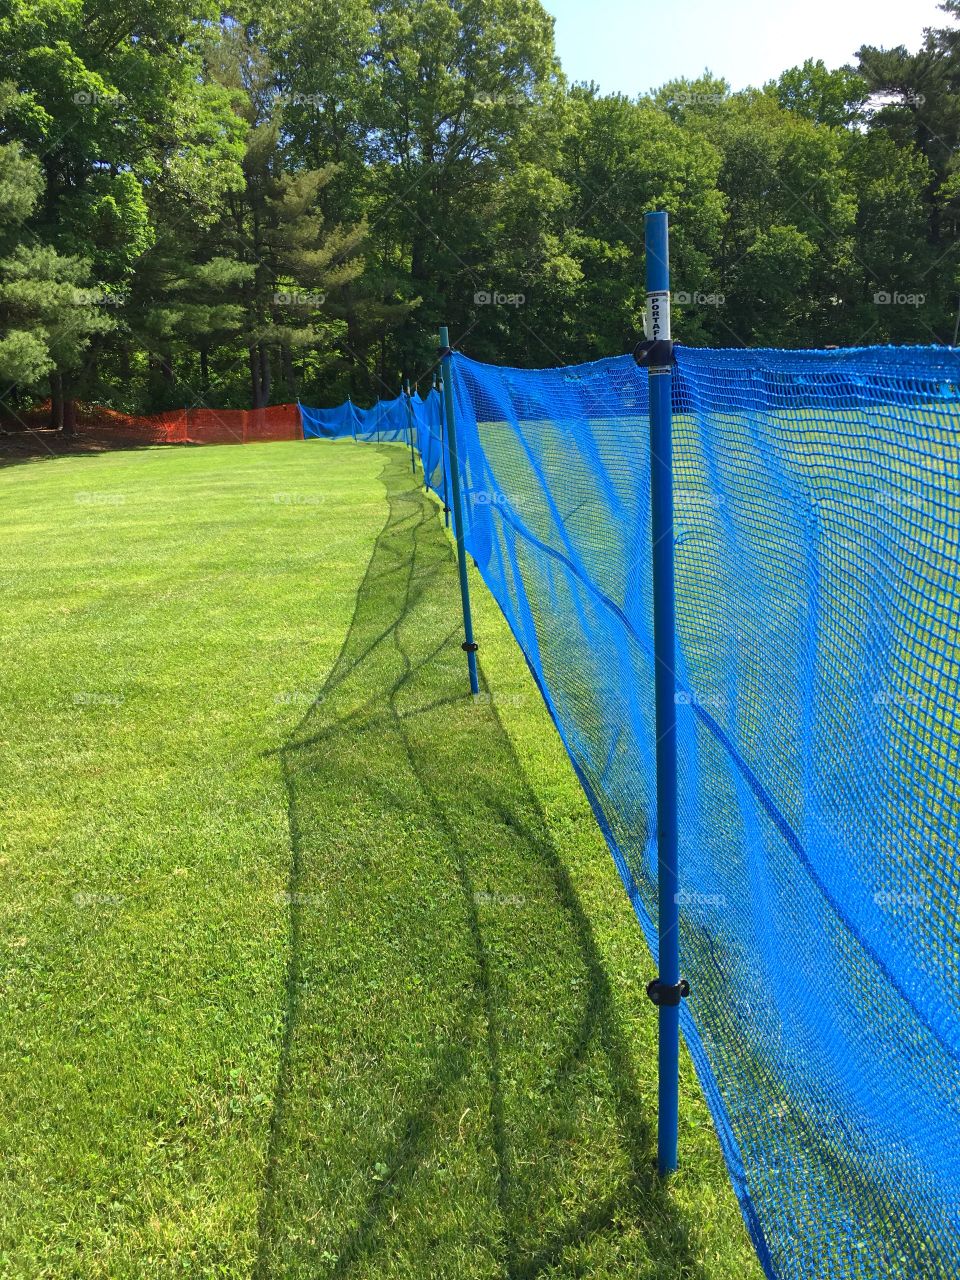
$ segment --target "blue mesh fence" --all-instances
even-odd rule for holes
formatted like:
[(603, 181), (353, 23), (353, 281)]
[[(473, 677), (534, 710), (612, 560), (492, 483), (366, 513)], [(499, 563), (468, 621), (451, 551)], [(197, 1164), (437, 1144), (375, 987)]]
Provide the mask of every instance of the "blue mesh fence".
[(299, 404), (304, 438), (357, 439), (376, 442), (409, 444), (411, 436), (423, 467), (425, 484), (443, 498), (446, 493), (448, 459), (445, 445), (442, 399), (437, 389), (431, 389), (425, 398), (416, 394), (409, 397), (401, 396), (391, 401), (379, 401), (370, 409), (360, 409), (350, 401), (333, 408), (313, 408)]
[(425, 484), (444, 499), (447, 491), (447, 469), (448, 463), (444, 436), (442, 400), (439, 392), (434, 388), (424, 400), (414, 396), (412, 402), (416, 426), (416, 444), (423, 468)]
[(357, 431), (357, 418), (352, 402), (348, 401), (334, 408), (313, 408), (298, 404), (300, 411), (304, 438), (326, 438), (330, 439), (355, 438)]
[(332, 439), (353, 438), (371, 441), (409, 443), (411, 420), (405, 396), (401, 396), (389, 401), (378, 401), (369, 409), (360, 408), (349, 401), (335, 408), (321, 409), (299, 405), (303, 427), (304, 438), (327, 438)]
[[(943, 348), (836, 352), (678, 350), (674, 395), (681, 954), (693, 990), (682, 1011), (684, 1033), (708, 1098), (749, 1230), (768, 1275), (782, 1277), (955, 1277), (960, 1275), (960, 859), (958, 853), (960, 622), (960, 356)], [(656, 904), (653, 667), (647, 376), (628, 358), (537, 372), (488, 367), (456, 354), (453, 370), (468, 549), (516, 634), (583, 784), (653, 950)]]
[(380, 442), (409, 442), (411, 424), (406, 399), (403, 395), (389, 401), (378, 401), (371, 409), (354, 409), (357, 416), (358, 425), (357, 432), (358, 438)]
[[(792, 1280), (960, 1277), (960, 721), (960, 354), (939, 347), (815, 352), (677, 349), (673, 392), (682, 971), (693, 987), (682, 1022), (756, 1250), (768, 1275)], [(628, 357), (561, 369), (523, 371), (482, 365), (457, 354), (452, 363), (467, 549), (517, 637), (598, 819), (652, 951), (656, 952), (656, 811), (647, 375)], [(427, 484), (444, 501), (448, 461), (440, 396), (433, 392), (410, 405)]]

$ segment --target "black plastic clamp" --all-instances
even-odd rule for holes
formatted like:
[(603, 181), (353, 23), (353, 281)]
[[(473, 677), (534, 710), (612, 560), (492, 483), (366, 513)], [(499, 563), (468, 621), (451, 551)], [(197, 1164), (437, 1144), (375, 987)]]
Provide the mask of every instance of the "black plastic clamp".
[(689, 982), (685, 979), (674, 985), (663, 984), (658, 977), (651, 981), (646, 988), (647, 996), (656, 1007), (671, 1007), (679, 1005), (682, 998), (689, 997)]
[(479, 646), (478, 642), (472, 641), (468, 642), (466, 641), (461, 644), (462, 650), (466, 652), (475, 652), (478, 650)]
[(640, 367), (667, 367), (675, 362), (674, 349), (674, 341), (661, 339), (662, 340), (643, 339), (634, 348), (633, 355), (636, 362)]
[(440, 359), (442, 359), (448, 356), (452, 356), (455, 352), (455, 348), (448, 346), (443, 347), (439, 347), (437, 353)]

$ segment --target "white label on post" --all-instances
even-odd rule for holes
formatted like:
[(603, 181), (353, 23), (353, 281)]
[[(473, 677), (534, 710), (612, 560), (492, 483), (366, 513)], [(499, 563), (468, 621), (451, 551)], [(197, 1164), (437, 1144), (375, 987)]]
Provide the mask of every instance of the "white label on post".
[(649, 292), (646, 300), (645, 333), (648, 340), (662, 341), (671, 339), (670, 299), (670, 294), (668, 290)]

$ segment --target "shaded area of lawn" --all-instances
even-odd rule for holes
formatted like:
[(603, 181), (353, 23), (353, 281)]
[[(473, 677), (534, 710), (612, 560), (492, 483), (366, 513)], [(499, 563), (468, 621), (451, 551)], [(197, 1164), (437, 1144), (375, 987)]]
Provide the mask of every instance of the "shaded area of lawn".
[[(453, 556), (431, 501), (412, 485), (406, 456), (384, 449), (384, 475), (390, 514), (375, 546), (344, 647), (320, 695), (282, 753), (293, 844), (289, 896), (291, 941), (286, 1028), (261, 1213), (260, 1277), (481, 1277), (600, 1276), (701, 1277), (751, 1274), (754, 1267), (732, 1197), (720, 1187), (719, 1230), (711, 1207), (704, 1232), (682, 1197), (663, 1187), (653, 1174), (652, 1034), (639, 1045), (625, 1028), (589, 918), (552, 828), (489, 694), (476, 703), (467, 694)], [(531, 732), (545, 732), (543, 707), (520, 699)], [(716, 1184), (724, 1175), (713, 1150), (696, 1176)], [(617, 893), (612, 865), (605, 885)]]

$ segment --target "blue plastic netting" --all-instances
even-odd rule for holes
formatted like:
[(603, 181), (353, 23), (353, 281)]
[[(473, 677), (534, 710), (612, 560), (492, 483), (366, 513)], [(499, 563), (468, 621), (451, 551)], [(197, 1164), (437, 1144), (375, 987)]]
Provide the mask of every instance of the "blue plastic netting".
[(448, 461), (441, 394), (434, 388), (425, 400), (415, 396), (412, 401), (416, 426), (416, 445), (423, 468), (425, 484), (440, 496), (446, 507), (448, 472)]
[(406, 397), (401, 396), (389, 401), (379, 401), (369, 410), (354, 408), (357, 419), (357, 432), (358, 438), (381, 442), (398, 442), (409, 443), (411, 428), (411, 414)]
[(334, 408), (311, 408), (298, 403), (300, 413), (304, 438), (327, 438), (331, 439), (352, 438), (356, 436), (357, 421), (352, 403), (349, 401)]
[(406, 397), (400, 396), (393, 400), (376, 402), (369, 410), (360, 408), (349, 401), (333, 409), (320, 409), (299, 405), (304, 438), (351, 438), (383, 442), (410, 442), (411, 414)]
[[(940, 347), (823, 352), (678, 350), (673, 386), (682, 968), (693, 989), (681, 1017), (749, 1229), (767, 1275), (798, 1280), (960, 1277), (960, 856), (960, 722), (960, 354)], [(514, 631), (580, 777), (654, 953), (657, 890), (647, 376), (628, 357), (541, 372), (495, 368), (455, 355), (452, 364), (467, 548)], [(396, 405), (410, 416), (427, 483), (446, 504), (449, 462), (441, 399), (436, 392), (363, 410), (304, 410), (304, 434), (407, 440)]]
[[(678, 350), (674, 387), (681, 952), (692, 990), (682, 1025), (711, 1107), (746, 1220), (766, 1272), (777, 1277), (957, 1277), (960, 1273), (960, 859), (958, 853), (960, 622), (960, 355), (945, 349), (880, 349), (833, 352)], [(656, 950), (656, 858), (647, 376), (628, 357), (543, 372), (495, 368), (455, 355), (453, 373), (468, 550), (515, 632), (596, 812), (652, 949)]]

